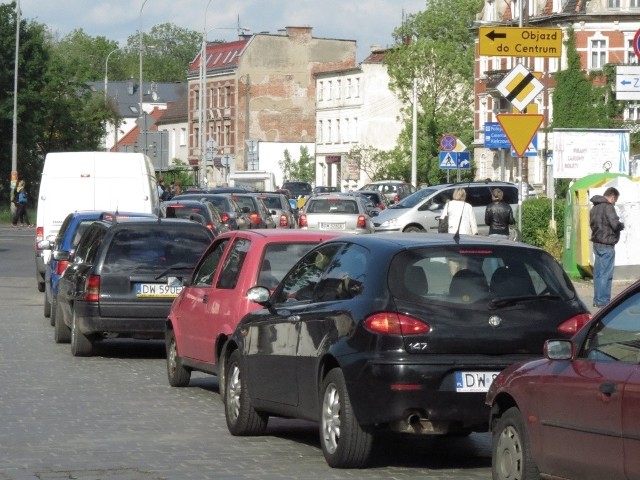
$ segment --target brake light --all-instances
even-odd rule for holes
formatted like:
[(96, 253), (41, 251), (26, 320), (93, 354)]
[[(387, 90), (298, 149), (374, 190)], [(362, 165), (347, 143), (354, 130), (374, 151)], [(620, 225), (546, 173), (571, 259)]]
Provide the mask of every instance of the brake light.
[(286, 215), (282, 214), (280, 217), (279, 226), (282, 227), (288, 227), (288, 219)]
[(42, 241), (43, 239), (43, 228), (42, 226), (38, 226), (36, 230), (35, 242), (35, 246), (36, 250), (39, 250), (38, 245), (38, 243)]
[(256, 212), (252, 212), (249, 217), (251, 223), (258, 225), (260, 224), (260, 215)]
[(222, 223), (228, 223), (230, 219), (230, 217), (227, 213), (223, 213), (220, 215)]
[(425, 334), (430, 331), (430, 325), (411, 316), (395, 312), (378, 312), (366, 318), (363, 325), (369, 330), (373, 332), (388, 335), (410, 335)]
[(214, 229), (214, 225), (211, 223), (207, 223), (206, 226), (209, 230), (213, 230)]
[(357, 221), (357, 228), (366, 228), (366, 219), (364, 215), (359, 215)]
[(558, 326), (558, 332), (567, 335), (571, 336), (578, 332), (583, 326), (591, 320), (592, 316), (590, 313), (583, 313), (570, 318), (565, 321)]
[(308, 224), (306, 214), (302, 214), (299, 216), (298, 223), (300, 228), (304, 227), (308, 227)]
[(85, 282), (85, 292), (84, 297), (85, 301), (90, 302), (98, 302), (99, 298), (100, 282), (100, 276), (96, 275), (89, 275)]
[(58, 275), (62, 275), (68, 266), (70, 262), (66, 260), (61, 260), (57, 262), (56, 270), (56, 274)]

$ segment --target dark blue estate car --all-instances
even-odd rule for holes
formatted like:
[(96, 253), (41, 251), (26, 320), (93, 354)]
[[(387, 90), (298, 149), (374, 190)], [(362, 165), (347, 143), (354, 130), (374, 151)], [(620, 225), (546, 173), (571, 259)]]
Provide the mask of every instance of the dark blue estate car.
[(56, 299), (58, 283), (61, 276), (73, 258), (75, 250), (82, 235), (88, 226), (96, 220), (109, 219), (116, 215), (120, 217), (137, 216), (153, 216), (149, 214), (137, 213), (119, 213), (99, 211), (77, 211), (69, 214), (64, 220), (57, 236), (49, 248), (53, 250), (49, 262), (45, 267), (45, 285), (44, 308), (44, 316), (50, 318), (51, 325), (55, 325)]

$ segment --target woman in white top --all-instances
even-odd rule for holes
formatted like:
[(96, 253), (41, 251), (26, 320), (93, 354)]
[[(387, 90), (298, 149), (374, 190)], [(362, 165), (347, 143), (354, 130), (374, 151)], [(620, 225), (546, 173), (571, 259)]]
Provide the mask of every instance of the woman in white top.
[(476, 221), (472, 206), (465, 202), (466, 196), (466, 191), (462, 188), (458, 188), (454, 190), (453, 199), (449, 201), (445, 207), (441, 216), (449, 218), (448, 225), (448, 232), (453, 233), (478, 235), (478, 233)]

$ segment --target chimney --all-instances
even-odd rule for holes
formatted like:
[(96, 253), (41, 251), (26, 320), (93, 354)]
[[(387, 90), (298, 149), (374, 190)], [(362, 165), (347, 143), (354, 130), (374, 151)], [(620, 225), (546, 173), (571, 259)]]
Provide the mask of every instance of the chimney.
[(295, 27), (288, 26), (286, 29), (287, 36), (293, 39), (304, 41), (310, 41), (312, 37), (312, 27)]

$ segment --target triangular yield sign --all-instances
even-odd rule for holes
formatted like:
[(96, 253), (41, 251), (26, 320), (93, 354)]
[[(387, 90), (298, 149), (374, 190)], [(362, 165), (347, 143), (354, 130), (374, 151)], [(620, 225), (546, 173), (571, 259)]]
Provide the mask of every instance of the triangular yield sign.
[(515, 151), (521, 158), (524, 154), (543, 121), (545, 115), (539, 114), (498, 114), (497, 119)]

